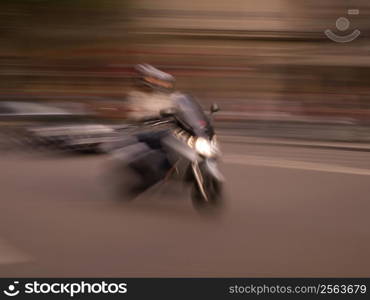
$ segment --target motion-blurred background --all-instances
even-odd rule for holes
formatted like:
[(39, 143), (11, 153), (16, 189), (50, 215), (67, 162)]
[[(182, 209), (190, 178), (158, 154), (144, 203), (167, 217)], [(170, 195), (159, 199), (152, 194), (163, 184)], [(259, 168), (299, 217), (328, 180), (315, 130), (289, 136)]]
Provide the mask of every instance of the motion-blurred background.
[[(370, 277), (369, 203), (370, 147), (370, 2), (366, 0), (117, 0), (0, 0), (0, 151), (0, 168), (0, 276), (124, 276), (128, 277), (169, 276), (333, 277)], [(219, 104), (221, 111), (215, 115), (217, 133), (220, 138), (223, 155), (222, 169), (226, 178), (227, 208), (220, 220), (201, 218), (191, 207), (188, 195), (181, 186), (169, 185), (125, 206), (113, 202), (105, 178), (107, 155), (49, 155), (48, 151), (29, 151), (53, 144), (61, 148), (105, 150), (97, 146), (125, 131), (127, 111), (126, 93), (132, 88), (133, 64), (148, 63), (176, 76), (178, 90), (193, 94), (207, 110), (213, 101)], [(337, 42), (327, 38), (326, 29), (337, 35)], [(19, 156), (15, 148), (38, 154)]]
[[(218, 118), (225, 121), (251, 121), (246, 125), (234, 123), (234, 127), (249, 126), (250, 134), (286, 136), (343, 140), (366, 139), (363, 126), (368, 126), (370, 113), (369, 90), (370, 60), (369, 56), (370, 4), (365, 0), (333, 0), (329, 1), (277, 0), (184, 1), (170, 0), (0, 0), (0, 63), (1, 67), (0, 100), (64, 102), (71, 108), (73, 103), (82, 103), (105, 116), (123, 118), (125, 94), (130, 87), (133, 64), (147, 62), (176, 75), (178, 88), (190, 92), (206, 105), (217, 101), (223, 109)], [(347, 36), (358, 28), (362, 35), (348, 44), (333, 42), (323, 32), (328, 29), (341, 36)], [(338, 18), (348, 18), (347, 30), (341, 31), (335, 27)], [(338, 124), (338, 135), (333, 137), (333, 127), (327, 128), (328, 124)], [(314, 122), (320, 130), (309, 127)], [(293, 133), (290, 127), (302, 132)]]

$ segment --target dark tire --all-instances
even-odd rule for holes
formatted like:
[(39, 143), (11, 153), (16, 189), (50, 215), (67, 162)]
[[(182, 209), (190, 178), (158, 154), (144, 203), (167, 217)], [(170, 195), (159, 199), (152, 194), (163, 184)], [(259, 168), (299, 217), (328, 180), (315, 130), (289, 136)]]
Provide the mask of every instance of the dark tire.
[(199, 211), (218, 211), (224, 206), (224, 202), (223, 191), (222, 183), (212, 178), (206, 181), (205, 188), (208, 199), (205, 199), (198, 186), (196, 182), (193, 184), (191, 192), (191, 197), (194, 208)]

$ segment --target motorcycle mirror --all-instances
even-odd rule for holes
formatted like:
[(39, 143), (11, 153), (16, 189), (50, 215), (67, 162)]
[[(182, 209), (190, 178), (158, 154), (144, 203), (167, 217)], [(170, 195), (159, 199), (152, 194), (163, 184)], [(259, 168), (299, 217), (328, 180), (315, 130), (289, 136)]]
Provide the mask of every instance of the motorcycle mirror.
[(220, 109), (218, 105), (219, 104), (213, 103), (210, 108), (210, 112), (213, 113), (218, 112)]
[(160, 110), (160, 116), (165, 118), (167, 117), (171, 117), (175, 115), (175, 109), (171, 108), (168, 108)]

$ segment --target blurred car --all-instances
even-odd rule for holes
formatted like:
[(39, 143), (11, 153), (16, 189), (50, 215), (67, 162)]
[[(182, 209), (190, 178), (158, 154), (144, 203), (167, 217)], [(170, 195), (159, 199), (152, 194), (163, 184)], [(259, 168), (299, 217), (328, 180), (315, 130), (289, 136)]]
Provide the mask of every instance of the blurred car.
[(115, 134), (115, 129), (109, 125), (101, 124), (97, 118), (92, 114), (83, 110), (75, 111), (59, 108), (49, 104), (42, 104), (30, 102), (24, 102), (0, 102), (0, 124), (2, 132), (6, 132), (5, 136), (9, 139), (16, 140), (21, 143), (36, 147), (40, 146), (54, 149), (78, 151), (96, 151), (100, 152), (104, 151), (104, 147), (101, 147), (102, 144), (114, 138)]
[(101, 124), (62, 124), (64, 125), (42, 126), (28, 128), (28, 132), (33, 141), (39, 145), (56, 148), (61, 150), (84, 151), (105, 152), (105, 148), (102, 144), (108, 143), (115, 139), (116, 133), (113, 127)]

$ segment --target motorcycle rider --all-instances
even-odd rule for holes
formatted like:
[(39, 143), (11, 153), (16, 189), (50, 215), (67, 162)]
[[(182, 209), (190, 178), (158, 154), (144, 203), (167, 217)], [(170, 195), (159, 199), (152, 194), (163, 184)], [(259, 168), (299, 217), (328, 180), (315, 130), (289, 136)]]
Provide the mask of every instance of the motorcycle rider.
[(163, 109), (174, 107), (174, 98), (180, 94), (174, 91), (174, 86), (175, 80), (173, 76), (158, 69), (148, 64), (140, 64), (135, 66), (135, 71), (138, 73), (135, 79), (136, 89), (130, 92), (127, 97), (129, 108), (129, 113), (128, 118), (134, 121), (142, 121), (148, 119), (154, 119), (160, 117), (159, 111)]
[[(214, 160), (215, 145), (213, 126), (198, 103), (189, 95), (174, 91), (174, 77), (149, 65), (137, 65), (135, 68), (138, 73), (136, 80), (137, 89), (129, 93), (128, 100), (131, 110), (129, 118), (133, 121), (143, 122), (145, 126), (134, 126), (135, 130), (133, 134), (124, 135), (125, 141), (115, 153), (117, 158), (124, 163), (122, 168), (128, 172), (123, 176), (117, 176), (124, 181), (123, 186), (130, 198), (139, 194), (169, 176), (174, 171), (180, 170), (184, 181), (192, 184), (192, 196), (196, 202), (203, 203), (208, 201), (208, 196), (218, 201), (220, 192), (220, 176)], [(179, 168), (182, 162), (185, 168)], [(183, 143), (185, 138), (187, 142)]]
[[(178, 92), (174, 91), (174, 86), (175, 80), (173, 76), (158, 69), (148, 64), (141, 64), (134, 66), (137, 73), (135, 80), (136, 89), (130, 92), (127, 97), (129, 109), (128, 119), (134, 122), (141, 123), (150, 120), (161, 120), (160, 111), (166, 109), (174, 109), (176, 98), (182, 95)], [(142, 164), (136, 166), (135, 159), (132, 159), (132, 165), (142, 177), (141, 184), (134, 190), (142, 191), (159, 181), (171, 167), (171, 165), (165, 153), (162, 151), (161, 140), (168, 132), (167, 128), (151, 129), (140, 133), (136, 135), (137, 142), (146, 144), (150, 149), (144, 153), (147, 160), (151, 163), (146, 165), (144, 169)]]

